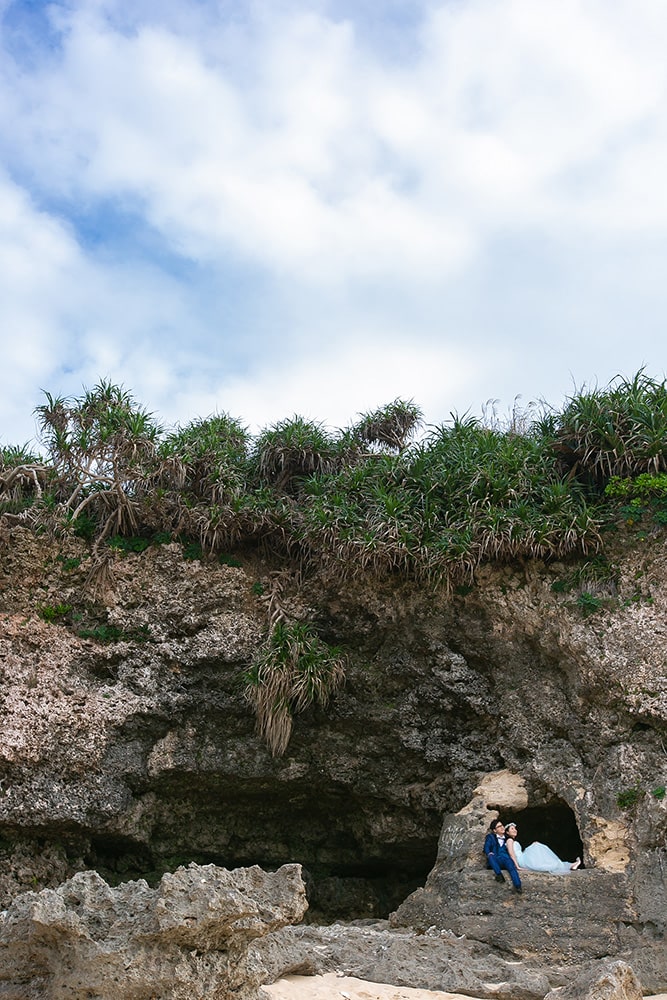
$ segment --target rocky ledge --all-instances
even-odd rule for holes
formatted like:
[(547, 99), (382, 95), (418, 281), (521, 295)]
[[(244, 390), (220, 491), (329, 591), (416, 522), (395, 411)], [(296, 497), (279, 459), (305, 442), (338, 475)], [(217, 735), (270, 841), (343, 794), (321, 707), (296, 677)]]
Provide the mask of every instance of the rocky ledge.
[(619, 960), (563, 965), (516, 961), (496, 949), (433, 927), (422, 934), (377, 923), (360, 926), (292, 926), (306, 910), (305, 889), (298, 866), (286, 866), (271, 874), (257, 868), (229, 870), (194, 864), (163, 877), (154, 890), (141, 880), (111, 888), (94, 872), (80, 873), (57, 889), (18, 896), (0, 918), (0, 997), (12, 1000), (260, 1000), (261, 986), (289, 974), (313, 975), (329, 971), (374, 981), (468, 994), (490, 1000), (555, 1000), (556, 996), (594, 1000), (640, 1000), (642, 988), (632, 969)]

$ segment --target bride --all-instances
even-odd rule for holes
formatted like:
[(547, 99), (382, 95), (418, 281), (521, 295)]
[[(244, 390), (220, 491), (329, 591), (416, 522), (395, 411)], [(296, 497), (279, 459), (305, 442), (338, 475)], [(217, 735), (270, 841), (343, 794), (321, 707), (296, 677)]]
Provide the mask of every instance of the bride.
[(546, 845), (539, 842), (534, 842), (524, 850), (516, 839), (517, 835), (517, 825), (513, 822), (509, 822), (506, 826), (505, 831), (507, 839), (507, 848), (518, 869), (524, 869), (555, 874), (566, 874), (580, 867), (581, 861), (579, 857), (572, 863), (563, 861)]

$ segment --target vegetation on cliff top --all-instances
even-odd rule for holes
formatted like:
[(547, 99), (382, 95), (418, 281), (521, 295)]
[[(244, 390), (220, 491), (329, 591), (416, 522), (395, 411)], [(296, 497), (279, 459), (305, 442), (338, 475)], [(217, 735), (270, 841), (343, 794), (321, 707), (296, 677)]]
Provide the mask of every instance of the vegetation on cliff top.
[[(241, 547), (257, 547), (300, 569), (326, 569), (339, 581), (362, 575), (404, 578), (464, 591), (480, 563), (527, 557), (587, 556), (580, 569), (554, 584), (554, 589), (580, 591), (575, 604), (586, 615), (602, 607), (603, 598), (579, 586), (611, 571), (601, 550), (602, 530), (618, 518), (637, 523), (651, 510), (656, 527), (667, 524), (667, 386), (639, 372), (631, 381), (619, 377), (606, 388), (582, 391), (570, 398), (561, 412), (544, 409), (536, 419), (517, 410), (507, 422), (454, 416), (449, 424), (423, 430), (422, 412), (413, 402), (396, 400), (337, 432), (297, 416), (279, 422), (254, 438), (237, 418), (221, 413), (168, 431), (124, 389), (105, 380), (76, 398), (46, 397), (38, 408), (41, 454), (19, 447), (0, 448), (0, 521), (58, 534), (73, 533), (90, 541), (90, 585), (103, 587), (116, 551), (142, 552), (152, 541), (181, 540), (194, 559), (214, 552), (221, 561), (235, 561), (227, 553)], [(270, 627), (245, 676), (245, 693), (257, 716), (258, 729), (274, 755), (282, 755), (291, 737), (293, 715), (314, 704), (324, 706), (344, 681), (345, 656), (320, 638), (311, 623), (292, 620), (270, 602)], [(40, 612), (47, 620), (60, 621), (72, 610), (70, 605), (43, 606)], [(79, 633), (107, 642), (122, 636), (104, 625)]]
[(339, 577), (398, 574), (413, 579), (451, 586), (467, 582), (480, 562), (525, 556), (549, 558), (596, 551), (601, 545), (600, 531), (611, 505), (643, 504), (648, 496), (663, 496), (667, 461), (667, 385), (640, 372), (631, 380), (618, 377), (606, 388), (579, 391), (559, 411), (545, 409), (535, 420), (520, 412), (505, 424), (457, 415), (446, 425), (429, 428), (416, 440), (424, 419), (415, 403), (397, 400), (337, 432), (297, 416), (281, 421), (253, 438), (238, 419), (222, 413), (168, 431), (124, 389), (106, 381), (74, 398), (46, 397), (37, 410), (42, 454), (16, 446), (0, 450), (0, 518), (44, 530), (76, 533), (89, 538), (99, 563), (111, 538), (166, 535), (197, 541), (204, 552), (222, 552), (240, 545), (258, 545), (303, 565), (332, 568)]

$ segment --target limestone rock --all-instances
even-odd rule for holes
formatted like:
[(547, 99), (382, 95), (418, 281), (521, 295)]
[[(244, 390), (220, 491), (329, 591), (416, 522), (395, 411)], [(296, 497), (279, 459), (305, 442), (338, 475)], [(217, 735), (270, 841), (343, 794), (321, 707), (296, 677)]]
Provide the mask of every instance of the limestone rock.
[(425, 887), (411, 895), (391, 917), (391, 924), (425, 929), (433, 926), (489, 944), (507, 954), (523, 959), (561, 963), (577, 963), (619, 953), (623, 945), (623, 925), (633, 920), (628, 881), (625, 877), (587, 870), (560, 877), (532, 872), (523, 876), (523, 892), (520, 896), (513, 893), (509, 878), (502, 886), (496, 882), (491, 871), (447, 872), (437, 867), (430, 875)]
[(288, 975), (316, 975), (333, 972), (371, 981), (432, 990), (463, 993), (492, 1000), (541, 1000), (550, 988), (567, 982), (572, 973), (558, 966), (538, 968), (499, 955), (490, 947), (433, 928), (421, 934), (405, 928), (393, 929), (381, 922), (362, 926), (335, 924), (325, 927), (303, 925), (286, 927), (253, 943), (249, 953), (253, 962), (263, 968), (265, 981), (271, 982)]
[(546, 995), (545, 1000), (642, 1000), (643, 994), (641, 985), (632, 968), (623, 961), (618, 961), (586, 970), (570, 984), (564, 988), (555, 990)]
[(165, 876), (154, 890), (142, 880), (109, 887), (96, 872), (82, 872), (57, 889), (23, 894), (14, 900), (0, 921), (0, 996), (7, 1000), (85, 1000), (224, 1000), (229, 997), (254, 997), (259, 981), (244, 961), (249, 941), (301, 918), (307, 906), (299, 865), (287, 866), (272, 874), (255, 867), (231, 872), (214, 866), (191, 865)]
[[(467, 934), (529, 956), (531, 947), (576, 963), (580, 950), (592, 960), (607, 951), (629, 962), (652, 992), (667, 988), (665, 946), (667, 814), (665, 736), (667, 732), (667, 546), (661, 529), (642, 547), (620, 533), (609, 541), (615, 589), (598, 613), (583, 617), (574, 594), (557, 588), (582, 564), (528, 562), (480, 568), (470, 592), (451, 595), (396, 579), (350, 581), (285, 572), (281, 600), (295, 618), (313, 618), (327, 642), (343, 647), (348, 657), (347, 683), (324, 710), (315, 706), (297, 717), (285, 757), (274, 759), (259, 736), (243, 691), (243, 676), (267, 628), (267, 600), (276, 566), (254, 549), (237, 553), (242, 566), (222, 565), (217, 559), (185, 560), (181, 545), (152, 546), (140, 555), (113, 555), (113, 583), (105, 598), (92, 599), (84, 586), (91, 554), (81, 539), (40, 537), (13, 527), (0, 544), (0, 711), (0, 907), (33, 886), (54, 888), (83, 868), (95, 868), (111, 882), (159, 875), (189, 861), (271, 869), (296, 861), (303, 865), (313, 912), (329, 920), (384, 916), (395, 910), (421, 928)], [(500, 809), (570, 816), (577, 847), (564, 853), (537, 832), (566, 860), (581, 852), (587, 869), (568, 882), (532, 877), (521, 902), (536, 934), (533, 945), (509, 894), (489, 881), (481, 866), (480, 840), (490, 818)], [(584, 934), (574, 919), (578, 890), (585, 901)], [(496, 906), (516, 929), (511, 941), (492, 911)], [(69, 615), (47, 623), (44, 611), (70, 606)], [(554, 927), (539, 923), (538, 905), (554, 915)], [(101, 627), (114, 628), (118, 642), (102, 641)], [(597, 894), (606, 926), (591, 916)]]

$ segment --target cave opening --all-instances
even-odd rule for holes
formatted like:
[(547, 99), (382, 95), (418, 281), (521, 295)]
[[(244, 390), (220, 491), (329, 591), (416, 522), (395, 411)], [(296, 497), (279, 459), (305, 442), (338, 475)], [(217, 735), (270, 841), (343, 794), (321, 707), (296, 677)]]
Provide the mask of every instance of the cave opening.
[(306, 852), (307, 857), (299, 856), (300, 852), (286, 851), (283, 857), (274, 853), (270, 856), (241, 849), (222, 852), (181, 848), (178, 852), (167, 855), (135, 842), (128, 838), (110, 835), (105, 837), (93, 837), (84, 858), (86, 864), (97, 871), (111, 885), (142, 877), (154, 888), (163, 874), (190, 863), (213, 864), (230, 869), (258, 865), (265, 870), (272, 871), (287, 863), (300, 862), (309, 906), (304, 918), (305, 923), (329, 924), (338, 920), (385, 919), (409, 895), (424, 884), (436, 860), (436, 843), (405, 843), (387, 850), (385, 856), (364, 857), (362, 850), (354, 861), (348, 859), (345, 863), (316, 861), (311, 850)]
[(556, 798), (544, 804), (514, 811), (503, 818), (505, 823), (512, 819), (518, 826), (518, 841), (525, 848), (535, 841), (548, 845), (563, 861), (573, 861), (578, 857), (583, 857), (583, 845), (573, 810), (563, 800)]

